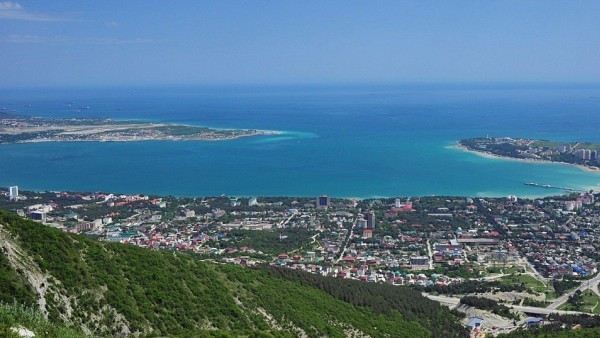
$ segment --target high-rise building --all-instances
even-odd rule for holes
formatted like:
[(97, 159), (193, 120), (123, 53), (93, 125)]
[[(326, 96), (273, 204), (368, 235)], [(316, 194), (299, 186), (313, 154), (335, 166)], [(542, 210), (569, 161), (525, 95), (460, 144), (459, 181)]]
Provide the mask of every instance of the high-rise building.
[(257, 198), (253, 197), (251, 198), (250, 198), (248, 202), (248, 206), (257, 206), (258, 204)]
[(577, 157), (578, 158), (582, 160), (590, 160), (591, 158), (592, 153), (590, 149), (580, 149), (576, 151), (575, 154)]
[(18, 199), (18, 186), (13, 186), (9, 187), (9, 199), (14, 201)]
[(364, 214), (367, 221), (367, 228), (372, 229), (374, 229), (376, 220), (375, 221), (375, 216), (374, 212), (370, 211)]
[(395, 205), (394, 203), (395, 208), (401, 208), (402, 206), (402, 202), (401, 200), (397, 198), (396, 200), (395, 198)]
[(316, 201), (316, 207), (319, 209), (327, 209), (329, 205), (329, 197), (327, 196), (319, 196)]

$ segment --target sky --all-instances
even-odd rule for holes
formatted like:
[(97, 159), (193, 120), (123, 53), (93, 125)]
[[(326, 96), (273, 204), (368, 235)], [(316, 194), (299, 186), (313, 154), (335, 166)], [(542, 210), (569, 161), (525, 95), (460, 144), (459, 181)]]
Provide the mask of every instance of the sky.
[(554, 82), (577, 83), (600, 82), (600, 1), (507, 1), (310, 1), (228, 1), (135, 1), (50, 1), (0, 1), (0, 87), (193, 84), (272, 84), (458, 82)]

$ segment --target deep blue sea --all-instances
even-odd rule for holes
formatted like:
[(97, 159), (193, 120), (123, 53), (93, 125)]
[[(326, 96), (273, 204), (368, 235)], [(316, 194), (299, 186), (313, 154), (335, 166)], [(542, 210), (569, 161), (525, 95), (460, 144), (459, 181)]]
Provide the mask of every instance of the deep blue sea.
[(43, 190), (99, 191), (196, 196), (225, 194), (247, 196), (278, 195), (312, 196), (322, 194), (344, 197), (440, 195), (501, 196), (512, 194), (520, 196), (536, 196), (557, 194), (561, 191), (524, 186), (524, 181), (578, 188), (600, 187), (600, 174), (587, 172), (572, 166), (557, 164), (544, 164), (484, 158), (452, 147), (458, 139), (476, 136), (510, 136), (565, 140), (600, 141), (600, 87), (548, 85), (458, 85), (416, 85), (383, 86), (175, 87), (0, 90), (0, 107), (6, 111), (39, 116), (66, 117), (94, 117), (161, 121), (227, 128), (253, 128), (285, 131), (280, 135), (214, 142), (190, 141), (180, 142), (158, 141), (114, 143), (52, 143), (0, 145), (0, 186), (19, 185), (21, 189)]

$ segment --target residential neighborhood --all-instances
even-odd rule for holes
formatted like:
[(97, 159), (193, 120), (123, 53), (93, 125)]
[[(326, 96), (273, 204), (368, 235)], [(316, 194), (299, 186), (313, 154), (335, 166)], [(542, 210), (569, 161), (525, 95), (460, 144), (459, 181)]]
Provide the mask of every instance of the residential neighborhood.
[[(597, 304), (587, 307), (576, 302), (576, 296), (600, 301), (597, 270), (599, 245), (600, 203), (593, 192), (574, 193), (552, 197), (531, 199), (509, 196), (500, 198), (428, 197), (369, 199), (341, 199), (324, 196), (308, 197), (231, 197), (227, 196), (196, 198), (100, 193), (52, 192), (32, 192), (10, 187), (1, 191), (0, 208), (14, 211), (21, 216), (67, 232), (83, 234), (103, 241), (123, 243), (148, 248), (190, 253), (201, 259), (246, 266), (269, 265), (337, 278), (358, 280), (367, 283), (383, 283), (416, 288), (432, 299), (466, 313), (465, 325), (473, 328), (473, 332), (500, 333), (527, 326), (552, 313), (600, 314)], [(475, 295), (511, 309), (501, 315), (468, 304), (464, 297)]]

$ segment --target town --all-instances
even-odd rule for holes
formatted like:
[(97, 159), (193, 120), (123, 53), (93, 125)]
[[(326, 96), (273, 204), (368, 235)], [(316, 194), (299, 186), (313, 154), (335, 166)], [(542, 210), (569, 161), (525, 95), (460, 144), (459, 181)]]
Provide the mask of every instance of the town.
[(21, 191), (14, 186), (0, 190), (0, 208), (64, 231), (93, 237), (101, 241), (118, 242), (153, 249), (189, 252), (200, 259), (249, 266), (260, 264), (303, 271), (326, 276), (417, 288), (427, 297), (465, 313), (464, 324), (472, 329), (473, 337), (486, 333), (497, 334), (524, 327), (544, 325), (552, 315), (600, 314), (600, 276), (597, 272), (600, 232), (600, 196), (591, 191), (544, 198), (528, 199), (511, 196), (500, 198), (431, 197), (361, 199), (344, 199), (325, 197), (232, 197), (228, 196), (193, 198), (104, 193), (50, 192)]
[(478, 138), (464, 139), (458, 142), (460, 147), (468, 150), (491, 155), (528, 160), (558, 162), (578, 165), (591, 170), (597, 170), (600, 163), (600, 157), (598, 153), (600, 149), (600, 144), (580, 142), (560, 142), (519, 138), (503, 137), (482, 137)]

